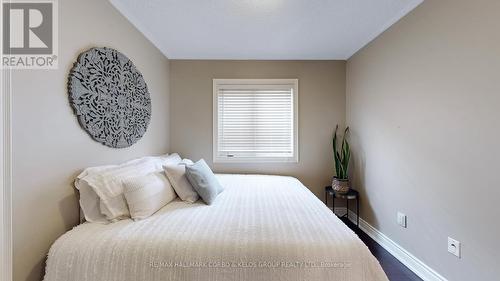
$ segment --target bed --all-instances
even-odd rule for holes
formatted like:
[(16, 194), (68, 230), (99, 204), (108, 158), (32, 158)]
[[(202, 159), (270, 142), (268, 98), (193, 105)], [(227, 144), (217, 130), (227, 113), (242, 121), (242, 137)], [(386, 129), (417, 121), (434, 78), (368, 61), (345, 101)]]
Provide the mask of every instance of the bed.
[(329, 209), (295, 178), (279, 176), (251, 175), (230, 175), (218, 174), (217, 177), (225, 189), (217, 198), (216, 202), (209, 206), (200, 201), (190, 204), (175, 200), (147, 219), (136, 222), (129, 219), (109, 224), (83, 223), (62, 236), (53, 244), (48, 255), (45, 281), (119, 281), (218, 280), (271, 280), (282, 281), (305, 280), (371, 281), (388, 280), (379, 263), (357, 236), (338, 219)]

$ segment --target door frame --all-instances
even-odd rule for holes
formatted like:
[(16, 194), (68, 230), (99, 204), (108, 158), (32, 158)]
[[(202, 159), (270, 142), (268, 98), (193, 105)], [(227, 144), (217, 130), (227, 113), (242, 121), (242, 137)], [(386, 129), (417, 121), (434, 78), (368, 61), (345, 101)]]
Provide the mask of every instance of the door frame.
[(0, 130), (1, 134), (0, 141), (0, 159), (1, 163), (0, 174), (0, 252), (0, 281), (12, 281), (12, 149), (12, 98), (12, 70), (3, 68), (0, 72)]

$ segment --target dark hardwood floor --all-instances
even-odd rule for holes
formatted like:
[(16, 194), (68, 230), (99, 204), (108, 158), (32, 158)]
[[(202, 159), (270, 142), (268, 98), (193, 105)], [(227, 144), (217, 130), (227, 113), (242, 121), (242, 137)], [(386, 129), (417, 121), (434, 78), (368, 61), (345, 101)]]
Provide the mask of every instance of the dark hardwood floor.
[(356, 225), (351, 222), (345, 218), (341, 220), (358, 235), (361, 240), (365, 243), (372, 253), (379, 261), (390, 281), (423, 281), (419, 277), (410, 270), (400, 262), (382, 247), (362, 231), (357, 228)]

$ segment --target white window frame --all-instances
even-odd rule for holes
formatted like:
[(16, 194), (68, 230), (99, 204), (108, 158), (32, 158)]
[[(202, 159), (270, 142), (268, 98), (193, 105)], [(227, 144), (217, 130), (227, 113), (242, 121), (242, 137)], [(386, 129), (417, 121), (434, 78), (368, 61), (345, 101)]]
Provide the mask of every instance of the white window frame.
[[(298, 130), (299, 126), (298, 111), (298, 79), (213, 79), (213, 162), (216, 163), (299, 163), (299, 134)], [(293, 119), (293, 157), (226, 157), (218, 156), (218, 90), (227, 86), (229, 87), (242, 86), (246, 87), (251, 86), (258, 87), (267, 86), (274, 87), (285, 86), (292, 87)]]

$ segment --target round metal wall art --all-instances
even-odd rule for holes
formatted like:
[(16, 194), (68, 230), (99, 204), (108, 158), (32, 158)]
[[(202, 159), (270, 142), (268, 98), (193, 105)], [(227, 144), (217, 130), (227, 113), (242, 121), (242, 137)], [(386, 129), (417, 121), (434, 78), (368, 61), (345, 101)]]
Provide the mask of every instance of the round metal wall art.
[(113, 49), (104, 47), (105, 48), (93, 48), (80, 54), (69, 75), (69, 94), (70, 102), (81, 126), (94, 140), (110, 147), (119, 148), (129, 147), (140, 139), (146, 132), (151, 116), (151, 104), (150, 95), (142, 75), (125, 55)]

